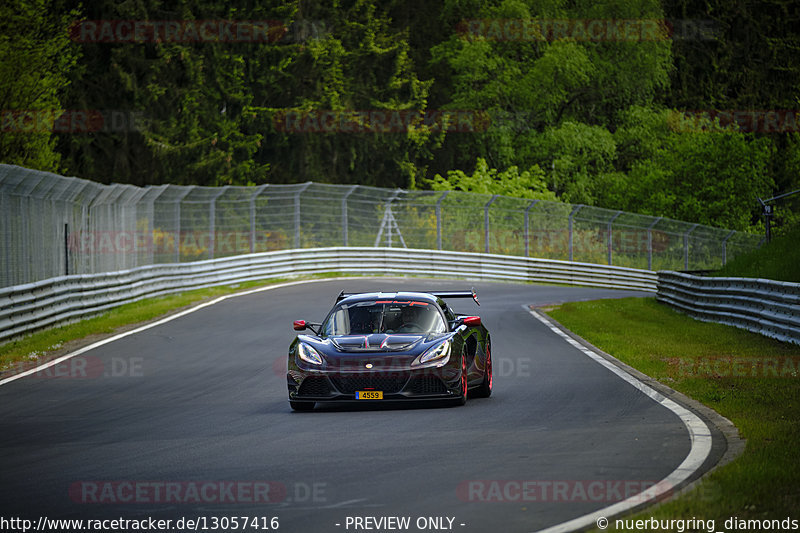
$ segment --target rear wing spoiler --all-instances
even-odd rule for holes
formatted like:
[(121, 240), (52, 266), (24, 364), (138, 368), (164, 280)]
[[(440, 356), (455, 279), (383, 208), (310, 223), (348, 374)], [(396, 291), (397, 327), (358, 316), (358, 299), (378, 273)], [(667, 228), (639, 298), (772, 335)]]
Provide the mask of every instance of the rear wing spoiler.
[[(402, 291), (405, 292), (418, 292), (435, 296), (435, 297), (444, 299), (449, 298), (470, 298), (474, 300), (476, 304), (480, 306), (476, 292), (474, 288), (469, 289), (471, 290), (455, 291)], [(347, 297), (359, 294), (366, 294), (364, 293), (345, 293), (343, 289), (336, 298), (337, 303)]]
[(475, 289), (471, 288), (470, 290), (466, 291), (443, 291), (431, 292), (430, 294), (442, 299), (449, 298), (469, 298), (473, 299), (476, 304), (480, 306), (480, 305)]

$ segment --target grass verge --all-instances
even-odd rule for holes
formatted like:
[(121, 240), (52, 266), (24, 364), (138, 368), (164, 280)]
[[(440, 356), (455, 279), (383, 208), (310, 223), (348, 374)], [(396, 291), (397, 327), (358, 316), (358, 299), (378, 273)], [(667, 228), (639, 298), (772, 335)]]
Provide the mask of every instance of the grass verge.
[(745, 452), (732, 462), (712, 472), (697, 489), (655, 508), (649, 509), (630, 518), (691, 519), (715, 520), (717, 531), (724, 531), (724, 521), (732, 516), (742, 519), (800, 519), (800, 464), (797, 459), (800, 440), (800, 346), (784, 343), (733, 327), (696, 321), (650, 298), (567, 303), (548, 311), (549, 315), (579, 336), (642, 372), (708, 406), (733, 422), (746, 442)]

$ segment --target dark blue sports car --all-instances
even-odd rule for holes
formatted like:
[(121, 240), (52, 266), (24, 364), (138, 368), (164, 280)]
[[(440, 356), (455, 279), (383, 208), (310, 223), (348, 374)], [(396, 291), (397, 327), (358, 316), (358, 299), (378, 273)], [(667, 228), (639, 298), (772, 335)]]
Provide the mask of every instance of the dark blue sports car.
[(453, 311), (445, 301), (454, 298), (469, 298), (479, 304), (474, 290), (465, 291), (417, 292), (339, 294), (335, 305), (321, 324), (298, 320), (293, 323), (296, 331), (310, 330), (312, 334), (299, 334), (289, 347), (287, 379), (290, 405), (295, 410), (312, 410), (317, 402), (367, 402), (401, 400), (444, 400), (454, 405), (464, 405), (469, 394), (478, 397), (489, 397), (492, 390), (491, 336), (478, 316), (459, 314)]

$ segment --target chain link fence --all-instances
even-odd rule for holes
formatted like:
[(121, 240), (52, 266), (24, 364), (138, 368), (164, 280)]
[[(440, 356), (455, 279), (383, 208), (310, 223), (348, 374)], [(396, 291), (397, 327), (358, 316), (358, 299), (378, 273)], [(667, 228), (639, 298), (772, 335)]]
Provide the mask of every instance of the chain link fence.
[(419, 191), (314, 183), (244, 187), (154, 186), (106, 185), (0, 163), (0, 288), (71, 274), (110, 272), (151, 264), (185, 262), (274, 250), (336, 246), (381, 246), (491, 253), (606, 264), (654, 270), (715, 270), (737, 254), (760, 246), (762, 236), (667, 219), (580, 205), (459, 192)]

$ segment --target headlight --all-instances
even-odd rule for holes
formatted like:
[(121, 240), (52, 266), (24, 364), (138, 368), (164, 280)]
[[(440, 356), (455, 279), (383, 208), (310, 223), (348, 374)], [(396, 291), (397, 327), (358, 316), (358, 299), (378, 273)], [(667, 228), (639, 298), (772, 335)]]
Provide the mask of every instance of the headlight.
[(299, 343), (297, 347), (297, 352), (300, 358), (304, 361), (311, 364), (318, 365), (322, 365), (323, 361), (321, 357), (317, 351), (312, 347), (304, 343)]
[(445, 364), (448, 360), (450, 353), (451, 340), (449, 339), (429, 349), (418, 357), (411, 365), (415, 366), (432, 363)]

